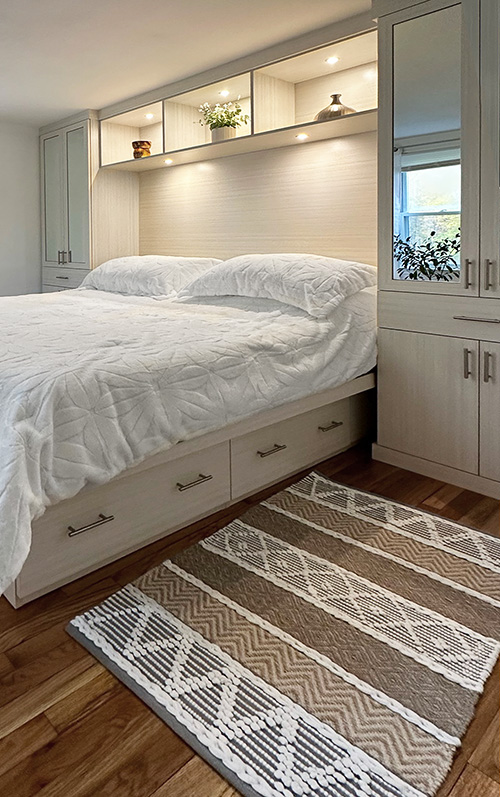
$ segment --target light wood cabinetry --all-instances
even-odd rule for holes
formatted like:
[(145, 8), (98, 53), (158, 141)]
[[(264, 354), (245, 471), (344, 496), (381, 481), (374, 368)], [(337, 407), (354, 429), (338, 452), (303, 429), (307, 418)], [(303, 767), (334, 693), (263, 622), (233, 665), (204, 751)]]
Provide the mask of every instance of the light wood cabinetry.
[[(101, 111), (101, 166), (117, 170), (142, 171), (190, 162), (290, 145), (298, 142), (297, 136), (318, 140), (375, 130), (377, 101), (376, 32), (372, 30), (310, 51), (180, 93), (165, 97), (162, 101), (113, 115)], [(210, 129), (201, 123), (200, 106), (206, 103), (212, 105), (239, 102), (248, 121), (235, 128), (233, 137), (218, 143), (213, 143)], [(353, 113), (324, 122), (315, 121), (316, 114), (331, 103), (331, 94), (342, 94), (341, 102), (353, 109)], [(138, 139), (152, 140), (151, 156), (133, 160), (132, 141)]]
[[(442, 0), (425, 0), (395, 11), (391, 4), (378, 3), (380, 52), (379, 225), (379, 427), (375, 458), (500, 498), (500, 389), (499, 385), (500, 349), (500, 224), (499, 156), (500, 12), (497, 0), (464, 0), (460, 3)], [(448, 263), (455, 262), (452, 280), (429, 278), (428, 266), (433, 264), (426, 252), (435, 253), (435, 239), (443, 239)], [(442, 232), (461, 225), (460, 251), (452, 253)], [(412, 249), (412, 261), (403, 261), (396, 237), (406, 230)], [(402, 278), (401, 266), (414, 269), (414, 279)], [(425, 60), (422, 64), (420, 45), (425, 32)], [(428, 103), (427, 82), (432, 79), (432, 103)]]

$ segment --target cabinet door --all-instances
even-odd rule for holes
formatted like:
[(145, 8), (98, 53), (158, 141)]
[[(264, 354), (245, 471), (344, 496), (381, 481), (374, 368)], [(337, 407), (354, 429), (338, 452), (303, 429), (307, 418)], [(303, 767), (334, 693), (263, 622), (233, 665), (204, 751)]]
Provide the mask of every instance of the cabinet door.
[(498, 0), (482, 0), (481, 9), (481, 97), (482, 101), (481, 116), (481, 253), (483, 275), (481, 286), (481, 296), (500, 297), (500, 6)]
[(383, 446), (438, 463), (473, 473), (478, 473), (478, 341), (385, 329), (379, 331), (380, 360), (378, 374), (379, 404), (379, 443)]
[(480, 347), (481, 356), (480, 395), (480, 475), (500, 482), (500, 343), (481, 342)]
[(62, 260), (62, 250), (64, 250), (64, 205), (63, 166), (63, 135), (59, 132), (42, 137), (41, 145), (42, 183), (42, 227), (43, 249), (42, 257), (45, 264), (60, 264)]
[(65, 129), (65, 174), (66, 206), (65, 210), (66, 242), (65, 248), (67, 265), (79, 268), (83, 266), (90, 267), (89, 256), (89, 183), (88, 130), (87, 123)]
[(380, 87), (379, 110), (379, 239), (380, 287), (384, 289), (439, 294), (478, 295), (479, 287), (479, 0), (458, 3), (444, 0), (428, 0), (379, 19), (379, 71)]

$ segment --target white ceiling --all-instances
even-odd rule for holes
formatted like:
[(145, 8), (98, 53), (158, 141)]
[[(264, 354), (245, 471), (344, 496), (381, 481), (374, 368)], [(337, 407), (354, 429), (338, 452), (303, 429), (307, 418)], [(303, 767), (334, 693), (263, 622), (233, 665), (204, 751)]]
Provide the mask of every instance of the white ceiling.
[(0, 0), (0, 118), (37, 125), (45, 124), (86, 108), (98, 109), (136, 94), (180, 79), (301, 34), (371, 9), (370, 0), (13, 0)]

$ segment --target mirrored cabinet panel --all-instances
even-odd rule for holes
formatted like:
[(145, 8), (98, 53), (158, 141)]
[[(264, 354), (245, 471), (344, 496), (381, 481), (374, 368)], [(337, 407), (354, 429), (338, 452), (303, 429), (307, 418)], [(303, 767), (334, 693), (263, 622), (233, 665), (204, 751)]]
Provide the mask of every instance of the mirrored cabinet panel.
[(393, 208), (393, 279), (422, 282), (460, 283), (464, 267), (461, 244), (462, 176), (461, 128), (461, 5), (454, 5), (446, 8), (395, 24), (393, 28), (393, 171), (394, 183)]
[(340, 116), (377, 108), (377, 33), (372, 31), (259, 69), (254, 72), (255, 118), (255, 133), (317, 121), (326, 121)]

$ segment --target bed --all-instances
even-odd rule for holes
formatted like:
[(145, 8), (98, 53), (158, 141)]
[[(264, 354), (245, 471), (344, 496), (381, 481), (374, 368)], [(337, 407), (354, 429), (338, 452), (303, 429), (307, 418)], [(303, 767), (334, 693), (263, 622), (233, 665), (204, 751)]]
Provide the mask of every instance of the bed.
[(366, 429), (365, 392), (373, 386), (375, 358), (375, 293), (372, 286), (353, 291), (329, 314), (319, 317), (269, 296), (165, 294), (142, 296), (85, 288), (77, 291), (0, 299), (0, 589), (15, 607), (260, 489), (352, 445)]

